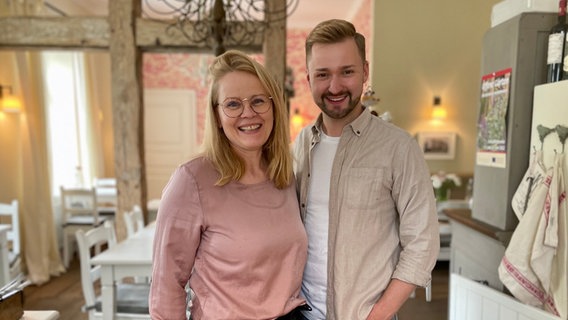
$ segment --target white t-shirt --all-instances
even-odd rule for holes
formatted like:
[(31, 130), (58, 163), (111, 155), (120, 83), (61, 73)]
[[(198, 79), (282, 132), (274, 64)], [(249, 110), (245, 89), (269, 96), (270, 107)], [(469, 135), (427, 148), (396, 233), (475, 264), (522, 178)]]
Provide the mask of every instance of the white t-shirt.
[(327, 261), (328, 255), (329, 202), (330, 182), (333, 161), (339, 143), (340, 137), (330, 137), (322, 134), (320, 143), (313, 150), (311, 167), (316, 169), (311, 171), (311, 179), (308, 191), (308, 195), (307, 210), (305, 220), (305, 226), (308, 237), (308, 258), (304, 271), (302, 287), (302, 294), (312, 308), (312, 311), (303, 311), (304, 316), (311, 320), (318, 320), (326, 318)]

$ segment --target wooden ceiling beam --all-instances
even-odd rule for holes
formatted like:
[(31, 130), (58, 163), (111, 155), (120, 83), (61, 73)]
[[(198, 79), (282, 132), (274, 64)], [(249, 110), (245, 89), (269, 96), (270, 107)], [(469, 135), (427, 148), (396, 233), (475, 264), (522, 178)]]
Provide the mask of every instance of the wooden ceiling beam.
[(0, 19), (0, 46), (3, 48), (36, 48), (40, 49), (53, 48), (108, 48), (110, 35), (108, 22), (106, 18), (83, 17), (6, 17)]
[[(48, 49), (52, 48), (61, 49), (108, 49), (111, 36), (111, 31), (107, 17), (10, 17), (8, 18), (0, 18), (0, 46), (4, 49)], [(195, 52), (210, 53), (211, 49), (203, 43), (193, 43), (184, 36), (182, 32), (173, 26), (174, 21), (159, 21), (136, 18), (136, 45), (144, 51), (169, 52), (178, 50)], [(261, 52), (264, 40), (260, 34), (251, 44), (237, 46), (228, 39), (226, 44), (226, 48), (233, 48), (251, 52)], [(240, 38), (237, 34), (235, 38)]]

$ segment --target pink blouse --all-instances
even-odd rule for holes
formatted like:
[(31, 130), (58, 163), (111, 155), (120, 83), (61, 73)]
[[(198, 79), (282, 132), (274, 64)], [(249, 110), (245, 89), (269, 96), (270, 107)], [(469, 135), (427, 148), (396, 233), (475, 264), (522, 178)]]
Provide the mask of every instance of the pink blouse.
[(307, 253), (307, 237), (301, 221), (294, 184), (283, 190), (276, 189), (271, 181), (252, 185), (233, 182), (221, 187), (214, 185), (219, 175), (207, 159), (198, 158), (179, 167), (174, 173), (164, 190), (158, 214), (154, 244), (152, 284), (150, 294), (150, 312), (153, 319), (186, 319), (186, 292), (184, 288), (188, 281), (195, 294), (192, 303), (191, 312), (193, 319), (273, 319), (287, 313), (304, 302), (299, 296), (301, 281)]

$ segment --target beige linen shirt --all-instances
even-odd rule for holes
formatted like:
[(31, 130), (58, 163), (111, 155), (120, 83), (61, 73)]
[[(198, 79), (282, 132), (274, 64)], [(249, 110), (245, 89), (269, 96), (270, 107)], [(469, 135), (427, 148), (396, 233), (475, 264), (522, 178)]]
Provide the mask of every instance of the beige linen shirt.
[[(332, 166), (329, 211), (327, 310), (327, 319), (365, 319), (388, 285), (392, 277), (419, 286), (427, 286), (439, 252), (439, 236), (435, 202), (429, 171), (421, 151), (414, 139), (406, 132), (376, 117), (366, 111), (344, 128)], [(302, 219), (305, 219), (310, 172), (318, 168), (311, 168), (311, 152), (321, 139), (321, 114), (315, 124), (304, 128), (296, 140), (294, 150), (296, 161), (295, 165)]]

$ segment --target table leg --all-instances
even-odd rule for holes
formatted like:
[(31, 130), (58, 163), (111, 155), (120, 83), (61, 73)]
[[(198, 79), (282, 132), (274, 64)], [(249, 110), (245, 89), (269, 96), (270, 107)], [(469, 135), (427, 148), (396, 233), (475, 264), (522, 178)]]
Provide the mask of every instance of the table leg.
[(113, 320), (116, 312), (115, 298), (116, 296), (116, 284), (114, 278), (114, 271), (112, 266), (103, 265), (101, 269), (101, 283), (102, 287), (101, 292), (102, 298), (103, 320)]

